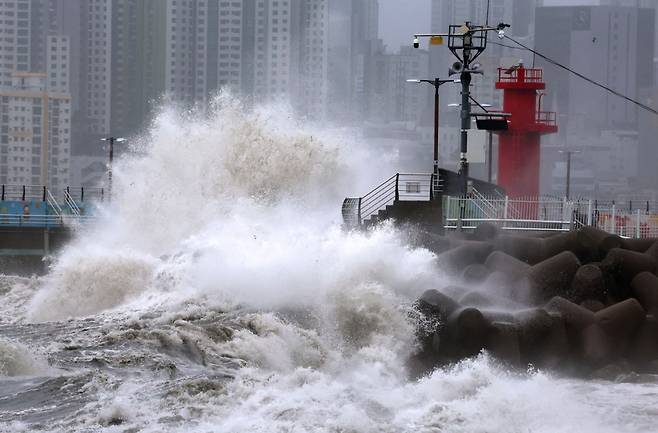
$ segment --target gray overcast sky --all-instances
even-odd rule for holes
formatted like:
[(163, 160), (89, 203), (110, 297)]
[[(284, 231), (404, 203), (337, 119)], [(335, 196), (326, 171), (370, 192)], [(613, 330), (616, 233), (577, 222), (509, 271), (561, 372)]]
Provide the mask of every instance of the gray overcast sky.
[(397, 52), (401, 45), (410, 45), (412, 42), (412, 34), (418, 32), (430, 32), (431, 10), (431, 0), (379, 0), (380, 12), (379, 32), (381, 37), (389, 52)]

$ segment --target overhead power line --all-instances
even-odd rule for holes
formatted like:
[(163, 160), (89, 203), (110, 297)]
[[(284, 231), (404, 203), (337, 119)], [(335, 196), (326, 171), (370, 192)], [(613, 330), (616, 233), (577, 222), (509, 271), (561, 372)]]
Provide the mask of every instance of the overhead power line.
[(507, 35), (503, 36), (522, 48), (527, 50), (540, 57), (548, 62), (573, 74), (584, 80), (605, 90), (654, 114), (658, 115), (658, 110), (631, 98), (607, 86), (587, 77), (584, 75), (532, 49)]
[(525, 50), (525, 48), (521, 47), (504, 44), (497, 42), (489, 40), (488, 43), (489, 44), (497, 45), (503, 47), (513, 49), (521, 50)]

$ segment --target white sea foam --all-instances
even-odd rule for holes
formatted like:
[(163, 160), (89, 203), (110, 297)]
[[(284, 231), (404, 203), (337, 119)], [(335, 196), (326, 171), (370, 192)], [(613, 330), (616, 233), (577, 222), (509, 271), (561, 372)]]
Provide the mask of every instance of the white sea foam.
[(41, 356), (26, 346), (16, 341), (0, 337), (0, 377), (47, 375), (53, 371), (49, 366), (48, 362)]
[(365, 178), (371, 185), (389, 172), (368, 173), (357, 166), (366, 152), (345, 138), (333, 139), (325, 131), (313, 132), (295, 122), (281, 107), (262, 108), (246, 112), (235, 99), (225, 96), (218, 98), (216, 112), (200, 121), (170, 109), (160, 113), (149, 136), (140, 143), (143, 156), (124, 157), (116, 168), (112, 207), (106, 209), (102, 224), (80, 236), (61, 254), (31, 307), (32, 320), (49, 320), (91, 314), (136, 300), (144, 294), (151, 302), (205, 296), (212, 301), (243, 303), (256, 307), (274, 307), (316, 302), (334, 290), (371, 280), (400, 290), (417, 291), (427, 286), (434, 275), (432, 253), (409, 250), (390, 227), (369, 237), (341, 232), (339, 208), (345, 191), (362, 192)]

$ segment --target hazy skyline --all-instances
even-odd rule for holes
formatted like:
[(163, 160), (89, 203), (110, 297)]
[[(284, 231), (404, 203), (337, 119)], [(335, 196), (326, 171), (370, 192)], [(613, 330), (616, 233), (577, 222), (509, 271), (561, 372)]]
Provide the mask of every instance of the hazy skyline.
[(388, 52), (394, 53), (399, 51), (400, 45), (410, 45), (412, 40), (411, 35), (417, 32), (429, 32), (431, 21), (431, 0), (410, 0), (406, 1), (394, 0), (379, 0), (380, 12), (379, 33)]

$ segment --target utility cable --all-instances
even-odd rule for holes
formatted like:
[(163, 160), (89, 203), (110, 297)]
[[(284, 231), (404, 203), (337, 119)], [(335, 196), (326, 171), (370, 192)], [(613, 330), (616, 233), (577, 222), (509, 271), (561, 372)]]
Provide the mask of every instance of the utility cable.
[(594, 85), (595, 85), (605, 90), (654, 114), (658, 115), (658, 110), (631, 98), (617, 91), (583, 75), (556, 61), (530, 48), (507, 35), (503, 36), (521, 47), (531, 52), (535, 55), (558, 67), (563, 69)]
[(498, 45), (499, 46), (511, 49), (523, 50), (527, 50), (525, 48), (521, 47), (504, 44), (498, 42), (492, 41), (488, 41), (488, 44)]

